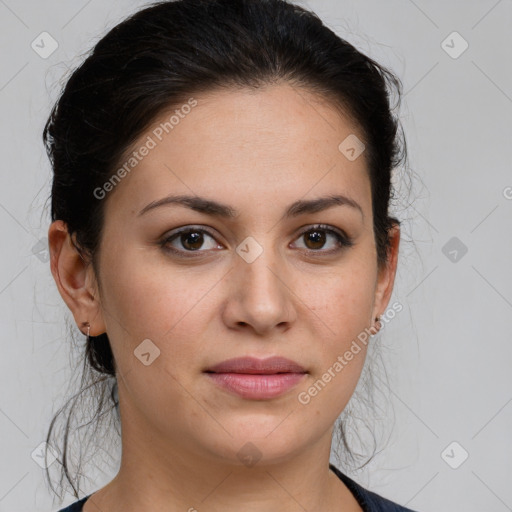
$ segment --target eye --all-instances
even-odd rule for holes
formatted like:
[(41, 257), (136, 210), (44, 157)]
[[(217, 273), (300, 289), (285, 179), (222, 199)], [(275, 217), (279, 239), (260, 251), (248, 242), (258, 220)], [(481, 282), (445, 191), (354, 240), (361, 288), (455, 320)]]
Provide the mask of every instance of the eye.
[[(213, 249), (223, 249), (224, 247), (215, 240), (214, 235), (205, 229), (193, 226), (188, 226), (176, 230), (162, 240), (160, 244), (165, 250), (173, 253), (179, 256), (190, 257), (201, 256), (201, 254)], [(302, 237), (306, 242), (306, 251), (311, 253), (332, 254), (354, 245), (353, 239), (345, 235), (342, 231), (324, 224), (320, 224), (315, 226), (309, 227), (301, 232), (299, 239)], [(334, 248), (327, 250), (318, 250), (325, 246), (330, 235), (334, 241)], [(204, 248), (205, 240), (211, 239), (209, 247)], [(182, 247), (176, 247), (177, 244)]]
[[(171, 234), (163, 239), (160, 245), (167, 250), (176, 253), (206, 252), (205, 250), (201, 251), (200, 248), (205, 244), (205, 235), (213, 241), (207, 249), (224, 248), (215, 241), (213, 236), (209, 231), (202, 228), (197, 228), (193, 226), (189, 226), (175, 231)], [(177, 241), (181, 248), (176, 248), (172, 243)]]
[[(320, 225), (313, 226), (301, 232), (299, 239), (304, 239), (306, 243), (305, 249), (309, 252), (317, 252), (329, 254), (335, 253), (347, 247), (355, 245), (352, 239), (344, 234), (339, 230), (323, 224), (318, 224)], [(335, 240), (334, 249), (319, 251), (319, 249), (325, 245), (329, 235)]]

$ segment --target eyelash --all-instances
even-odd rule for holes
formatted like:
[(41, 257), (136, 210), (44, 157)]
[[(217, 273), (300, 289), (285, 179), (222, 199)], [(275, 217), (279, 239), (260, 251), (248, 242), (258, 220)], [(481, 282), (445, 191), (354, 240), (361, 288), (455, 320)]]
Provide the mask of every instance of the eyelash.
[[(347, 236), (340, 231), (324, 224), (318, 224), (306, 228), (300, 232), (297, 238), (301, 237), (307, 233), (317, 230), (327, 232), (335, 237), (339, 245), (336, 249), (327, 251), (319, 250), (305, 249), (306, 253), (315, 255), (319, 254), (326, 255), (331, 255), (339, 252), (354, 245), (353, 239)], [(205, 233), (215, 239), (215, 235), (207, 229), (203, 228), (197, 228), (193, 226), (189, 226), (175, 231), (172, 235), (165, 237), (159, 244), (163, 249), (180, 257), (188, 258), (195, 257), (201, 257), (206, 251), (196, 250), (198, 251), (180, 250), (167, 245), (184, 233)], [(191, 253), (185, 257), (184, 253)]]

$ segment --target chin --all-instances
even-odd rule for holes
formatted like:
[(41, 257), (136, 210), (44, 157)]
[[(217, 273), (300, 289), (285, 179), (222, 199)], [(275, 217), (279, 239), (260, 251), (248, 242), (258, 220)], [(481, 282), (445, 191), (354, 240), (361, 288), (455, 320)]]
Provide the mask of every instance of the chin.
[[(206, 451), (215, 457), (217, 463), (221, 458), (224, 463), (235, 465), (251, 467), (256, 464), (260, 466), (278, 464), (289, 460), (312, 444), (316, 437), (314, 432), (308, 432), (304, 430), (304, 425), (293, 424), (289, 419), (285, 419), (288, 413), (282, 410), (281, 414), (277, 416), (261, 415), (250, 415), (234, 423), (220, 421), (226, 431), (222, 430), (221, 437), (211, 437), (203, 438), (202, 443)], [(214, 432), (220, 432), (217, 428)], [(319, 432), (318, 437), (322, 437)]]

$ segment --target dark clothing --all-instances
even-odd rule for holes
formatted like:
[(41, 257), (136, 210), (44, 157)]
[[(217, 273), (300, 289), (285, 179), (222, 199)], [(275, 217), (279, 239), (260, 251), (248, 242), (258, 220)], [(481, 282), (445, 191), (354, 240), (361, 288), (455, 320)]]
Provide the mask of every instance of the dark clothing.
[(360, 505), (364, 512), (416, 512), (408, 508), (402, 506), (364, 488), (344, 474), (333, 465), (329, 464), (330, 469), (332, 469), (352, 493)]

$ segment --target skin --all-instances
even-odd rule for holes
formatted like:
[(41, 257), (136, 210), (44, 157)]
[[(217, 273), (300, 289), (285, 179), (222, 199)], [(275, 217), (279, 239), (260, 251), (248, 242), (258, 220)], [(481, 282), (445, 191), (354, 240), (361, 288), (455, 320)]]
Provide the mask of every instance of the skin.
[[(223, 90), (197, 96), (198, 105), (106, 196), (106, 216), (99, 257), (99, 277), (79, 257), (61, 220), (51, 224), (49, 231), (51, 269), (60, 292), (79, 326), (90, 321), (90, 335), (108, 333), (117, 365), (122, 435), (122, 459), (119, 474), (85, 503), (84, 512), (179, 511), (238, 512), (242, 502), (244, 512), (353, 511), (362, 510), (348, 489), (328, 468), (333, 426), (351, 397), (364, 364), (366, 346), (305, 406), (296, 397), (318, 380), (349, 347), (358, 334), (374, 325), (375, 317), (385, 312), (393, 289), (400, 235), (398, 226), (393, 231), (389, 263), (378, 269), (372, 219), (371, 191), (364, 155), (351, 162), (337, 148), (350, 133), (362, 138), (357, 126), (327, 101), (310, 92), (281, 83), (256, 90)], [(280, 355), (299, 362), (309, 373), (297, 387), (272, 400), (247, 400), (218, 388), (202, 371), (228, 358), (247, 355), (261, 357)], [(138, 215), (147, 204), (171, 194), (193, 194), (228, 204), (240, 213), (233, 219), (218, 218), (177, 205), (163, 206)], [(284, 210), (294, 201), (336, 194), (350, 196), (363, 211), (344, 205), (283, 220)], [(205, 234), (198, 251), (190, 251), (190, 239), (179, 236), (167, 244), (185, 254), (180, 259), (157, 243), (180, 226), (209, 227), (215, 237)], [(322, 223), (344, 231), (355, 243), (328, 256), (326, 252), (339, 246), (334, 236), (323, 230), (325, 244), (310, 242), (300, 229)], [(236, 253), (236, 247), (250, 235), (264, 250), (254, 262), (248, 263)], [(133, 354), (142, 341), (149, 338), (161, 353), (147, 367)], [(249, 441), (256, 446), (261, 458), (252, 468), (243, 464), (236, 454)], [(139, 148), (158, 123), (170, 118), (165, 112), (133, 147)], [(202, 250), (200, 258), (186, 257)]]

